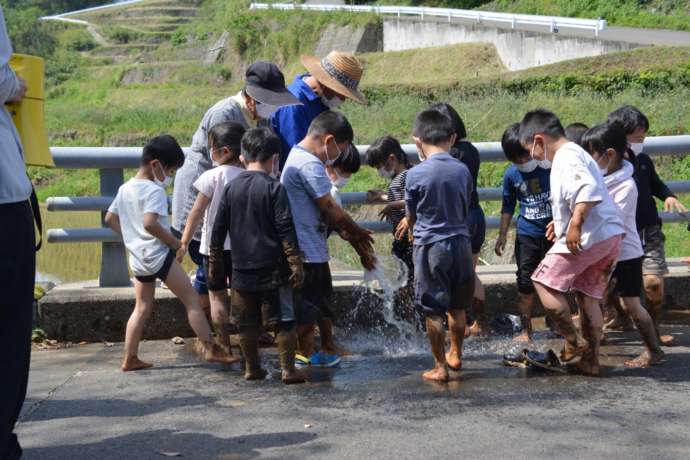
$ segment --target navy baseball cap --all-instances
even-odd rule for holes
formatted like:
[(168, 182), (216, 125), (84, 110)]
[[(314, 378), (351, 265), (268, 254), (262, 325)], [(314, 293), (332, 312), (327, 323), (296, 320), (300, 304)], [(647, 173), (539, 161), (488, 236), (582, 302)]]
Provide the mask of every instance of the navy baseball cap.
[(257, 61), (249, 66), (246, 72), (245, 79), (245, 91), (251, 98), (261, 103), (278, 107), (294, 105), (301, 105), (301, 103), (285, 86), (285, 82), (284, 75), (276, 65), (270, 62), (264, 61)]

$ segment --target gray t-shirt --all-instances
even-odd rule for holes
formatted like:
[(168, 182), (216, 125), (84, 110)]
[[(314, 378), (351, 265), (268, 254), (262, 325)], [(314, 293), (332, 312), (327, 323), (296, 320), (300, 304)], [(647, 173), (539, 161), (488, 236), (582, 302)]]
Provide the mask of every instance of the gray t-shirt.
[(424, 245), (436, 242), (457, 235), (471, 236), (466, 222), (471, 198), (473, 180), (468, 168), (462, 163), (447, 153), (439, 153), (431, 156), (425, 161), (409, 170), (406, 177), (405, 196), (407, 210), (416, 220), (413, 231), (415, 245)]
[(281, 181), (287, 193), (300, 248), (304, 252), (306, 263), (323, 263), (329, 261), (326, 226), (315, 200), (329, 194), (332, 186), (323, 162), (310, 152), (297, 145), (290, 151), (281, 176)]
[[(183, 232), (186, 221), (196, 199), (198, 191), (193, 185), (200, 176), (212, 167), (212, 162), (208, 149), (208, 133), (212, 127), (219, 123), (233, 121), (240, 123), (247, 129), (254, 126), (248, 120), (242, 108), (242, 95), (238, 94), (218, 102), (208, 110), (202, 119), (192, 141), (191, 149), (186, 156), (184, 165), (180, 168), (175, 177), (172, 204), (172, 210), (173, 216), (172, 227), (179, 232)], [(201, 228), (194, 235), (195, 240), (201, 240)]]

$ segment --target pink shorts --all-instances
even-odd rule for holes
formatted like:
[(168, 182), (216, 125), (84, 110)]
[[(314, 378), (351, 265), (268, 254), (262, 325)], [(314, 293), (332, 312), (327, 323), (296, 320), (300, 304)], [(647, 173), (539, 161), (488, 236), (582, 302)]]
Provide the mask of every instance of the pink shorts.
[(599, 300), (603, 298), (608, 282), (614, 270), (621, 246), (622, 236), (618, 235), (598, 243), (577, 255), (567, 253), (547, 254), (533, 274), (531, 279), (535, 282), (564, 293), (572, 289)]

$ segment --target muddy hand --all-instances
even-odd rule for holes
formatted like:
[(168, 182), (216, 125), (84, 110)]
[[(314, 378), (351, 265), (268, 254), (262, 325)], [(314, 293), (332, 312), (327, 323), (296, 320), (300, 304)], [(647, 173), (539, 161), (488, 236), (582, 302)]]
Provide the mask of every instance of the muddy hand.
[(506, 242), (506, 236), (502, 235), (500, 236), (499, 236), (495, 244), (495, 254), (499, 257), (503, 255), (503, 251), (505, 250)]
[(405, 238), (406, 237), (409, 230), (409, 225), (407, 217), (406, 217), (402, 219), (398, 225), (395, 230), (395, 234), (394, 236), (396, 240), (401, 240)]
[(566, 244), (568, 249), (572, 254), (576, 255), (580, 253), (582, 249), (582, 247), (580, 243), (581, 239), (581, 228), (576, 225), (570, 225), (567, 232), (566, 237)]

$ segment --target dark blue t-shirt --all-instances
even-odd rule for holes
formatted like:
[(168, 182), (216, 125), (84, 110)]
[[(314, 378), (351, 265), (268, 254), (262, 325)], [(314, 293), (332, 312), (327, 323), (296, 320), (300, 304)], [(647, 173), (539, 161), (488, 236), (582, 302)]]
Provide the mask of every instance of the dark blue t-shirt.
[(552, 220), (552, 213), (550, 201), (550, 169), (544, 169), (540, 167), (529, 173), (522, 173), (512, 164), (505, 172), (503, 180), (503, 201), (501, 213), (514, 214), (517, 201), (521, 205), (517, 225), (517, 234), (522, 235), (536, 237), (544, 236), (547, 224)]

